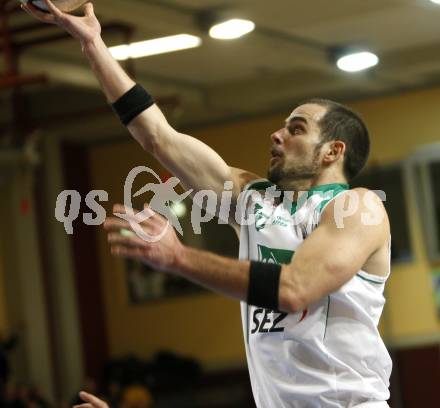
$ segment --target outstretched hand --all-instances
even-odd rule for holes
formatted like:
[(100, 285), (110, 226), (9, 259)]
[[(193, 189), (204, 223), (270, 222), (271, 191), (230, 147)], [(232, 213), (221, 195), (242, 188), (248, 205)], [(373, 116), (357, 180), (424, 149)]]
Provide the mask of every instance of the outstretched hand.
[(84, 16), (75, 16), (61, 11), (49, 0), (42, 0), (50, 11), (47, 13), (40, 10), (34, 6), (30, 2), (21, 5), (22, 9), (35, 18), (45, 23), (58, 25), (79, 41), (84, 45), (90, 42), (101, 35), (101, 27), (99, 22), (94, 13), (93, 3), (88, 3), (84, 5)]
[(109, 408), (107, 403), (93, 395), (89, 393), (83, 391), (81, 392), (80, 393), (80, 397), (85, 403), (73, 406), (75, 407), (73, 408)]
[(169, 221), (146, 205), (142, 213), (120, 204), (116, 204), (112, 209), (116, 217), (108, 217), (104, 223), (104, 227), (108, 234), (108, 241), (111, 246), (111, 253), (116, 256), (138, 260), (148, 264), (159, 270), (170, 272), (174, 272), (179, 259), (183, 257), (184, 246), (177, 237), (174, 228), (170, 225)]

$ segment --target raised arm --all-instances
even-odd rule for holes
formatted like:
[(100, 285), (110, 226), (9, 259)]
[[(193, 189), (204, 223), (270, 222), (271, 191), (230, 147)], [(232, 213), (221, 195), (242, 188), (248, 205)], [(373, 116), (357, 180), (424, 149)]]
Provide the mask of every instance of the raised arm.
[[(233, 202), (237, 197), (244, 184), (257, 176), (239, 169), (229, 167), (223, 159), (211, 148), (195, 138), (178, 132), (170, 125), (157, 105), (154, 104), (131, 121), (128, 125), (128, 130), (137, 142), (148, 152), (154, 155), (164, 167), (180, 179), (183, 185), (196, 191), (207, 189), (220, 193), (223, 189), (225, 181), (232, 181), (234, 185), (233, 192)], [(114, 103), (136, 84), (126, 73), (108, 50), (101, 36), (101, 29), (100, 24), (96, 17), (91, 3), (86, 4), (84, 10), (84, 16), (78, 17), (61, 12), (48, 0), (43, 0), (51, 13), (44, 13), (29, 4), (21, 6), (30, 14), (46, 23), (57, 24), (80, 41), (84, 54), (88, 59), (106, 97), (109, 103)]]

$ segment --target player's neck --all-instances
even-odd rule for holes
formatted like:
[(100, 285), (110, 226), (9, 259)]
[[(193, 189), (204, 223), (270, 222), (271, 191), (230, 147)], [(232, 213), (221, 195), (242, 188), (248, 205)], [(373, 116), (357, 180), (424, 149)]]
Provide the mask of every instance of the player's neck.
[(331, 174), (332, 175), (323, 175), (317, 178), (316, 180), (312, 180), (310, 186), (309, 184), (308, 190), (314, 187), (331, 184), (349, 184), (344, 176)]
[(322, 185), (333, 184), (347, 184), (347, 181), (344, 176), (332, 174), (322, 174), (317, 177), (313, 179), (302, 179), (288, 180), (284, 182), (279, 184), (280, 188), (286, 191), (298, 192), (302, 192), (307, 191), (314, 187)]

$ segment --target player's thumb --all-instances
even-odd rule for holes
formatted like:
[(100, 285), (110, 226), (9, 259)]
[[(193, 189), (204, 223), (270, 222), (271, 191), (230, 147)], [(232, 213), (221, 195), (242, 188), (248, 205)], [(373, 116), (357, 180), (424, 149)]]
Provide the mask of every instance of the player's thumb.
[(108, 405), (103, 401), (94, 395), (84, 391), (81, 391), (79, 394), (81, 399), (95, 408), (108, 408)]
[(101, 407), (103, 406), (103, 402), (93, 395), (86, 392), (85, 391), (81, 391), (79, 394), (80, 398), (84, 401), (90, 404), (94, 407)]
[(82, 400), (86, 402), (90, 402), (91, 400), (91, 395), (88, 393), (84, 391), (80, 391), (82, 392), (79, 392), (79, 395)]
[(91, 2), (87, 2), (89, 3), (86, 3), (84, 10), (86, 16), (91, 17), (95, 16), (94, 11), (94, 7), (92, 3)]

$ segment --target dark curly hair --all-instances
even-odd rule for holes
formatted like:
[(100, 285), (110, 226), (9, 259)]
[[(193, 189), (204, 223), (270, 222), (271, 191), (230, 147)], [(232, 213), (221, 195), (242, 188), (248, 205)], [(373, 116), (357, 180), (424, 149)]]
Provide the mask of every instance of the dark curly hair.
[(330, 100), (314, 98), (303, 102), (299, 105), (310, 104), (320, 105), (327, 108), (327, 112), (319, 123), (323, 143), (333, 140), (339, 140), (344, 142), (346, 146), (344, 162), (344, 174), (348, 181), (353, 179), (362, 169), (367, 162), (370, 150), (370, 142), (368, 130), (364, 122), (359, 115), (346, 106)]

